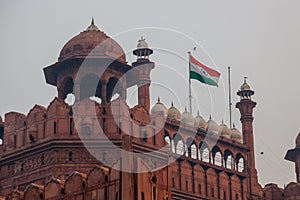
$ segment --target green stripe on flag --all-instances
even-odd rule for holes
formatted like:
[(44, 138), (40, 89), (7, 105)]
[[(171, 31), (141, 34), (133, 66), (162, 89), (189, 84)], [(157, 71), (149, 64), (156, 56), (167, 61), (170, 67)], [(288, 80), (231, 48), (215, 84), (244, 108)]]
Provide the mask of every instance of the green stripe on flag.
[(217, 86), (218, 88), (218, 84), (213, 80), (207, 77), (202, 76), (199, 74), (193, 71), (190, 71), (190, 77), (191, 79), (195, 79), (203, 83), (210, 85)]

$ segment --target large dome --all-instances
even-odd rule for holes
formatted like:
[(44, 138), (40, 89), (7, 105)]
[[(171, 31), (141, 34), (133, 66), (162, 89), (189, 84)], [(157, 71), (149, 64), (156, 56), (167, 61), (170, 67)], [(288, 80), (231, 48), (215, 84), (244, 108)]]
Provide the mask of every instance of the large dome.
[(71, 58), (107, 58), (120, 61), (118, 62), (126, 63), (126, 59), (125, 54), (123, 50), (119, 44), (108, 36), (103, 32), (99, 30), (99, 28), (95, 25), (93, 19), (91, 25), (84, 31), (67, 42), (62, 49), (59, 56), (58, 61), (62, 61)]

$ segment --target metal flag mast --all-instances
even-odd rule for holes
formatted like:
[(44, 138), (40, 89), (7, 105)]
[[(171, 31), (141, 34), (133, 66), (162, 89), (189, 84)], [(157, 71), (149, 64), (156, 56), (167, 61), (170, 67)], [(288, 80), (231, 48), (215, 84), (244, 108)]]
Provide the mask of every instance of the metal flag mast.
[(192, 115), (192, 102), (191, 87), (191, 80), (190, 76), (191, 68), (191, 61), (190, 63), (191, 52), (188, 52), (188, 54), (189, 60), (188, 58), (189, 66), (189, 102), (190, 112)]
[(228, 66), (228, 84), (229, 88), (228, 86), (229, 96), (228, 94), (229, 100), (229, 120), (230, 130), (232, 127), (232, 107), (231, 92), (231, 77), (230, 66)]

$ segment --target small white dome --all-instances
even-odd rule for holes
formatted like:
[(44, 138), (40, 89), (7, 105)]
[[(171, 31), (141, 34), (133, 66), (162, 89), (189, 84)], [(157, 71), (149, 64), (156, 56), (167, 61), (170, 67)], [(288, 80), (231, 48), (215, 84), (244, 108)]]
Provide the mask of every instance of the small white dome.
[(238, 142), (242, 143), (242, 134), (239, 130), (235, 128), (235, 124), (233, 124), (233, 128), (231, 130), (230, 128), (231, 134), (231, 139)]
[(207, 128), (207, 132), (210, 134), (216, 134), (217, 136), (219, 129), (218, 124), (214, 121), (211, 119), (211, 114), (210, 117), (208, 121), (207, 122), (207, 126), (208, 124)]
[(180, 121), (181, 119), (181, 115), (180, 111), (176, 108), (174, 106), (172, 101), (171, 106), (168, 110), (168, 113), (167, 118), (172, 120), (176, 120)]
[(151, 110), (151, 114), (160, 113), (162, 113), (164, 117), (166, 117), (168, 112), (168, 110), (164, 104), (160, 102), (160, 98), (158, 96), (158, 100), (157, 103), (153, 106)]
[(200, 115), (198, 110), (197, 115), (194, 120), (194, 127), (199, 128), (207, 129), (207, 123)]
[(247, 77), (244, 77), (244, 83), (241, 85), (240, 90), (243, 91), (251, 90), (250, 86), (246, 81)]
[(231, 137), (231, 132), (227, 126), (226, 123), (225, 125), (222, 119), (222, 124), (220, 124), (219, 129), (219, 135), (224, 137), (229, 138)]
[(143, 49), (148, 48), (148, 45), (146, 41), (145, 42), (145, 38), (141, 37), (141, 38), (142, 39), (138, 40), (137, 49)]
[(193, 115), (189, 112), (188, 112), (186, 107), (185, 106), (185, 110), (182, 114), (182, 118), (181, 122), (184, 122), (182, 123), (187, 124), (193, 126), (194, 124), (194, 119)]

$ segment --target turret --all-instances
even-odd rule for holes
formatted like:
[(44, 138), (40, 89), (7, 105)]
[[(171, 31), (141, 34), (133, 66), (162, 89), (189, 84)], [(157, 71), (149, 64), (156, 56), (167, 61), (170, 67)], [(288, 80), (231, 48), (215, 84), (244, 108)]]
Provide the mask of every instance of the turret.
[(241, 116), (242, 130), (243, 141), (244, 145), (248, 148), (247, 165), (247, 171), (249, 175), (248, 190), (250, 191), (249, 194), (250, 195), (249, 199), (256, 199), (256, 197), (259, 197), (261, 193), (259, 183), (258, 185), (257, 171), (255, 167), (254, 146), (253, 122), (253, 110), (256, 106), (256, 102), (252, 101), (251, 96), (255, 94), (253, 90), (251, 90), (250, 86), (247, 82), (246, 78), (245, 76), (244, 81), (244, 82), (237, 93), (238, 96), (240, 96), (240, 101), (236, 104), (236, 108), (238, 108), (240, 112)]
[(154, 63), (149, 60), (149, 55), (153, 54), (153, 50), (149, 48), (148, 49), (148, 45), (143, 37), (138, 41), (137, 48), (137, 49), (133, 51), (133, 55), (137, 56), (137, 60), (133, 63), (132, 64), (138, 71), (138, 78), (139, 76), (138, 83), (138, 104), (142, 106), (149, 111), (150, 109), (150, 82), (151, 84), (150, 76), (151, 70), (154, 69)]

